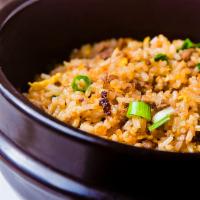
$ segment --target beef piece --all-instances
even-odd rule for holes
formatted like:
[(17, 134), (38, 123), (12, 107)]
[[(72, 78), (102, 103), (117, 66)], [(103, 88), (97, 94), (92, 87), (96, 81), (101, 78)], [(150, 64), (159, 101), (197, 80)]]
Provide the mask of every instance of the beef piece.
[(101, 96), (101, 98), (99, 102), (99, 105), (102, 106), (103, 110), (106, 115), (111, 115), (111, 106), (108, 99), (107, 98), (108, 95), (106, 91), (102, 91)]

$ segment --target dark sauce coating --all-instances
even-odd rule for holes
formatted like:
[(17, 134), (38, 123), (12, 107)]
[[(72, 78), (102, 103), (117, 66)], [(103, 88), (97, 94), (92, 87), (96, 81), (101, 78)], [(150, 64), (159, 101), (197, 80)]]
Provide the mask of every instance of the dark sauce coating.
[(103, 107), (103, 110), (106, 115), (111, 115), (111, 106), (107, 98), (108, 95), (106, 91), (102, 91), (101, 94), (101, 98), (99, 102), (99, 105)]

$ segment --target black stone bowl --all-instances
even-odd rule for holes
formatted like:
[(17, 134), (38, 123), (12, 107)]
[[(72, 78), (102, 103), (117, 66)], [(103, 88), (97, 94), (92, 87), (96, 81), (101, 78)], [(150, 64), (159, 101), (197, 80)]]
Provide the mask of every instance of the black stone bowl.
[(50, 71), (49, 67), (66, 59), (71, 50), (85, 43), (89, 43), (113, 37), (124, 37), (129, 36), (140, 39), (148, 35), (154, 36), (160, 33), (164, 34), (170, 38), (184, 38), (189, 37), (195, 41), (200, 40), (200, 29), (198, 25), (200, 18), (199, 10), (200, 0), (177, 0), (171, 1), (151, 0), (69, 0), (32, 0), (28, 1), (20, 0), (11, 3), (1, 11), (0, 20), (0, 136), (0, 162), (1, 170), (8, 181), (17, 192), (27, 200), (95, 199), (151, 199), (169, 197), (182, 194), (190, 196), (195, 193), (195, 179), (199, 179), (200, 155), (196, 153), (190, 154), (163, 152), (134, 147), (105, 140), (68, 126), (46, 114), (28, 102), (22, 94), (27, 88), (27, 82), (34, 79), (35, 74)]

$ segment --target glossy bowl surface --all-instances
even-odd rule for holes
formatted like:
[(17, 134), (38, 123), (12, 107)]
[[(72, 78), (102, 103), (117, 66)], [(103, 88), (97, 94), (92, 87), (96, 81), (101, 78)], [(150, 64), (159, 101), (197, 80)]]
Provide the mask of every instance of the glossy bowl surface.
[[(199, 167), (200, 154), (189, 154), (162, 152), (133, 147), (105, 140), (73, 128), (62, 123), (42, 112), (25, 99), (21, 93), (27, 90), (27, 82), (34, 79), (34, 75), (43, 72), (48, 72), (51, 66), (66, 59), (71, 49), (78, 47), (82, 44), (89, 43), (113, 37), (125, 37), (129, 36), (140, 39), (148, 35), (153, 36), (161, 33), (171, 38), (182, 38), (189, 37), (196, 41), (200, 40), (200, 28), (196, 25), (200, 19), (199, 10), (200, 4), (198, 0), (184, 0), (167, 1), (155, 0), (151, 1), (143, 0), (120, 0), (116, 1), (92, 0), (79, 1), (75, 0), (19, 0), (11, 2), (0, 14), (0, 64), (1, 68), (0, 73), (0, 146), (1, 168), (7, 178), (18, 192), (28, 200), (59, 199), (78, 199), (82, 198), (91, 199), (136, 199), (146, 196), (155, 198), (155, 186), (161, 192), (165, 192), (169, 180), (171, 191), (178, 193), (177, 184), (182, 190), (186, 188), (185, 193), (191, 194), (186, 179), (191, 180), (194, 174), (198, 179), (199, 175), (193, 170)], [(192, 163), (196, 163), (190, 172), (185, 163)]]

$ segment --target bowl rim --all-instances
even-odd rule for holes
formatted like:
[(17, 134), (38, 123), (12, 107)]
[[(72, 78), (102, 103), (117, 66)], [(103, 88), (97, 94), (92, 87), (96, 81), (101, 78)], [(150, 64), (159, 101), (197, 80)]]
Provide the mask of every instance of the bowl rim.
[(12, 143), (9, 139), (3, 136), (0, 131), (0, 137), (2, 145), (2, 149), (6, 149), (6, 151), (0, 151), (0, 166), (2, 161), (8, 167), (12, 168), (13, 172), (20, 174), (23, 178), (27, 178), (33, 182), (42, 186), (50, 189), (59, 193), (66, 195), (77, 196), (77, 198), (83, 196), (93, 198), (97, 195), (103, 197), (104, 194), (108, 195), (108, 191), (88, 184), (84, 184), (81, 180), (73, 177), (68, 174), (64, 174), (35, 158), (31, 156), (18, 147), (17, 145)]
[[(111, 148), (116, 150), (122, 152), (130, 153), (134, 151), (134, 153), (138, 152), (145, 154), (151, 153), (156, 155), (160, 154), (168, 156), (189, 156), (191, 157), (196, 155), (200, 155), (200, 152), (189, 153), (164, 151), (153, 149), (149, 149), (142, 147), (138, 147), (102, 138), (98, 136), (94, 135), (73, 127), (57, 119), (46, 113), (34, 105), (24, 96), (19, 92), (17, 90), (11, 83), (7, 78), (3, 71), (2, 67), (0, 65), (0, 92), (5, 99), (19, 110), (25, 114), (32, 119), (36, 121), (42, 125), (47, 127), (53, 130), (54, 134), (58, 134), (65, 138), (70, 137), (79, 141), (97, 145), (108, 148)], [(0, 34), (9, 21), (19, 13), (25, 9), (33, 4), (42, 1), (40, 0), (18, 0), (15, 6), (13, 6), (14, 1), (9, 3), (0, 11), (5, 15), (2, 20), (0, 17)]]

